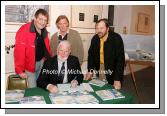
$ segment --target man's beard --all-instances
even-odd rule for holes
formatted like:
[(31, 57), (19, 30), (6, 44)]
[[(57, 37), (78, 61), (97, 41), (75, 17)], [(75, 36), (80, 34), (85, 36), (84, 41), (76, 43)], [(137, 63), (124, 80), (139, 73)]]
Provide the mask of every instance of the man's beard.
[(106, 33), (104, 34), (101, 32), (96, 33), (98, 34), (99, 38), (100, 38), (104, 37)]

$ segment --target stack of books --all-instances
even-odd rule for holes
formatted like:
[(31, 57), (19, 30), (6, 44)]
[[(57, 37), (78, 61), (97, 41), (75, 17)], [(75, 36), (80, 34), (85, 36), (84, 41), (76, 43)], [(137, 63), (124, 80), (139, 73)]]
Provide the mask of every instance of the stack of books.
[(103, 101), (108, 100), (117, 99), (124, 98), (126, 97), (122, 95), (122, 93), (115, 89), (110, 89), (106, 90), (102, 90), (96, 91), (96, 93)]
[(23, 90), (6, 90), (5, 93), (5, 103), (11, 103), (16, 102), (17, 103), (18, 102), (19, 104), (20, 99), (24, 97), (24, 95), (25, 91)]

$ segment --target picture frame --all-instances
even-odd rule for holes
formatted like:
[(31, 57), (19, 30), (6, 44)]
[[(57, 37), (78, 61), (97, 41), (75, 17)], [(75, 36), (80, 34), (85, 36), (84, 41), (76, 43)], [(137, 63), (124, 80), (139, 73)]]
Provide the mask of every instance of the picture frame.
[(102, 18), (102, 14), (103, 6), (101, 5), (72, 5), (71, 8), (71, 27), (74, 28), (78, 28), (93, 29), (95, 28), (95, 24), (97, 20)]
[(150, 15), (148, 14), (142, 13), (138, 13), (137, 27), (137, 32), (145, 33), (149, 33), (150, 31)]
[[(6, 5), (5, 8), (5, 20), (6, 24), (21, 24), (21, 25), (25, 23), (30, 22), (33, 18), (36, 11), (40, 8), (41, 8), (45, 9), (48, 13), (49, 15), (50, 13), (50, 6), (48, 5)], [(49, 22), (48, 20), (48, 26), (49, 24), (50, 20)]]

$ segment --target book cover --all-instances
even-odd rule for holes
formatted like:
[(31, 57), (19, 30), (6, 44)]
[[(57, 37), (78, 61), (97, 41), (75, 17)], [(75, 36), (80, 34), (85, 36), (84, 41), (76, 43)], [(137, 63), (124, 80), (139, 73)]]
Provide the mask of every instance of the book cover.
[(114, 99), (125, 98), (125, 96), (123, 96), (121, 92), (115, 89), (112, 89), (110, 90), (113, 95), (114, 95)]
[(117, 99), (124, 98), (126, 97), (122, 95), (122, 93), (115, 89), (109, 89), (107, 90), (102, 90), (96, 91), (96, 93), (101, 99), (105, 101), (106, 100)]

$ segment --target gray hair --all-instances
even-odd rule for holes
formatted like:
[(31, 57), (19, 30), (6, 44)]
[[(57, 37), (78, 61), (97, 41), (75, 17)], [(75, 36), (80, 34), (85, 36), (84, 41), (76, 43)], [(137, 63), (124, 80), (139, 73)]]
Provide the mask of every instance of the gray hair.
[(65, 40), (62, 41), (58, 44), (57, 49), (61, 46), (64, 45), (68, 46), (68, 47), (71, 51), (71, 43), (69, 41)]

